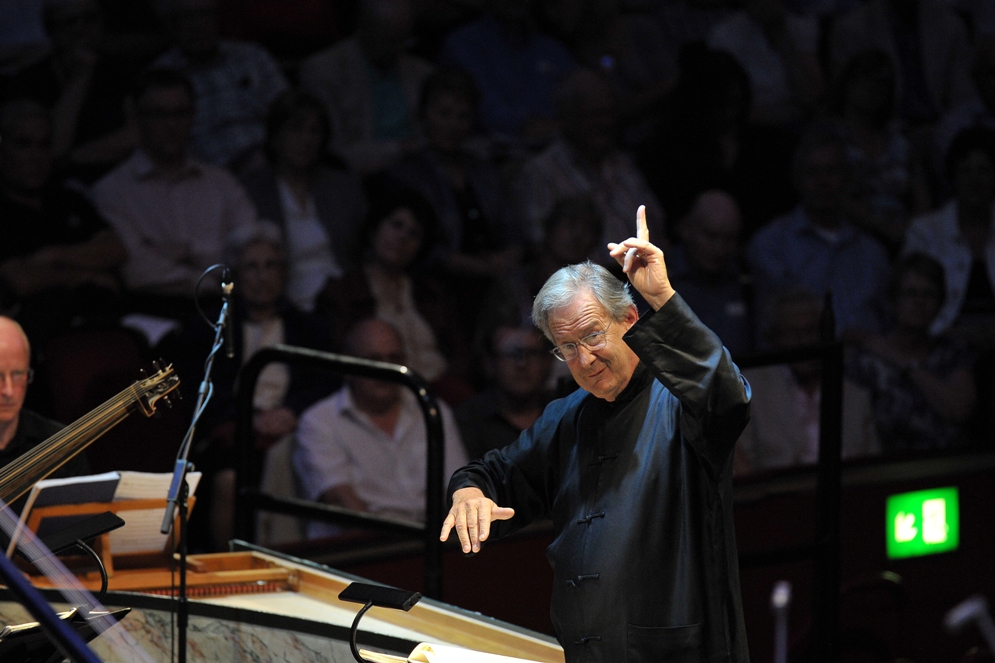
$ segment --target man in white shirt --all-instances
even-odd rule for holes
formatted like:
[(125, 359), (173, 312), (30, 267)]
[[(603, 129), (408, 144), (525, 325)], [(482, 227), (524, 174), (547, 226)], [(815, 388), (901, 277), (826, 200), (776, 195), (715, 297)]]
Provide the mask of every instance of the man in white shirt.
[[(787, 365), (780, 364), (744, 370), (743, 374), (753, 389), (750, 420), (736, 445), (734, 472), (741, 475), (762, 471), (804, 465), (813, 465), (818, 461), (821, 390), (821, 365), (819, 360), (809, 360)], [(773, 306), (772, 324), (768, 333), (770, 346), (777, 351), (817, 345), (820, 341), (820, 322), (822, 314), (822, 298), (799, 288), (793, 288), (780, 293)], [(845, 379), (843, 393), (842, 453), (845, 459), (880, 454), (880, 445), (876, 430), (870, 392), (853, 382)]]
[[(425, 520), (427, 441), (423, 415), (413, 393), (396, 383), (352, 377), (344, 388), (305, 411), (301, 418), (293, 460), (303, 497), (351, 509), (419, 522)], [(346, 338), (347, 353), (361, 358), (400, 364), (405, 361), (401, 340), (395, 328), (385, 321), (370, 318), (357, 324)], [(451, 410), (440, 402), (445, 442), (445, 477), (468, 461)], [(336, 532), (335, 527), (314, 523), (308, 529), (312, 538)]]
[(126, 245), (129, 257), (123, 269), (125, 284), (139, 302), (159, 298), (190, 302), (198, 279), (208, 266), (221, 261), (223, 249), (230, 232), (256, 221), (254, 208), (240, 184), (226, 170), (188, 158), (187, 148), (194, 116), (194, 98), (191, 84), (181, 73), (153, 68), (144, 73), (134, 89), (133, 113), (139, 136), (139, 146), (133, 155), (95, 185), (94, 196), (100, 210)]

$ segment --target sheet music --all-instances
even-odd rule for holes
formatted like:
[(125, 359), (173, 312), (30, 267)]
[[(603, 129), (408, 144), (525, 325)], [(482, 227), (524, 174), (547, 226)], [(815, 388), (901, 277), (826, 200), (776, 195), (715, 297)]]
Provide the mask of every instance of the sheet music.
[[(152, 473), (129, 471), (121, 471), (118, 486), (114, 496), (114, 500), (133, 499), (166, 499), (173, 476), (172, 473)], [(186, 476), (189, 495), (194, 495), (202, 475), (202, 472), (188, 472)]]
[[(160, 528), (165, 512), (165, 507), (156, 509), (122, 511), (117, 514), (125, 521), (125, 526), (110, 533), (110, 548), (115, 555), (132, 553), (161, 552), (166, 548), (168, 536), (161, 533)], [(134, 499), (166, 499), (173, 473), (150, 473), (127, 471), (122, 471), (120, 481), (114, 496), (115, 501)], [(202, 474), (198, 472), (188, 472), (186, 478), (190, 496), (194, 495)]]

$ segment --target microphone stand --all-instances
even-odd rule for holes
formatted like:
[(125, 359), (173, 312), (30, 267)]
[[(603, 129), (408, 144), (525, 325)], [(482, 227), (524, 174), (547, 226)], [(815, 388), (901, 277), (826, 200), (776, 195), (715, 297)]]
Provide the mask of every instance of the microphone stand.
[(172, 527), (175, 513), (178, 506), (180, 527), (178, 544), (179, 562), (179, 590), (177, 600), (178, 663), (187, 663), (187, 637), (189, 614), (187, 591), (187, 552), (188, 488), (186, 476), (193, 466), (187, 460), (197, 424), (213, 392), (213, 388), (210, 378), (215, 357), (223, 344), (222, 335), (226, 327), (231, 327), (230, 310), (233, 284), (227, 276), (227, 269), (222, 284), (223, 303), (218, 319), (214, 326), (215, 334), (214, 343), (205, 363), (205, 374), (198, 390), (198, 396), (192, 420), (179, 450), (167, 499), (167, 505), (161, 528), (161, 534), (169, 534)]

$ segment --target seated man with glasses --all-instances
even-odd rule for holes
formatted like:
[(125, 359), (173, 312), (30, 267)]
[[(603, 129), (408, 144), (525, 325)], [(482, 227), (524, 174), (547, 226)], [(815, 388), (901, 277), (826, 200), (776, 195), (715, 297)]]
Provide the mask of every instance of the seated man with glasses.
[(567, 364), (580, 389), (548, 406), (540, 418), (510, 446), (490, 452), (455, 473), (451, 481), (452, 508), (442, 527), (442, 541), (455, 529), (464, 553), (476, 552), (492, 532), (500, 538), (540, 518), (552, 518), (556, 538), (546, 551), (554, 572), (551, 616), (567, 663), (585, 660), (620, 661), (748, 661), (732, 514), (733, 447), (749, 418), (751, 390), (716, 335), (701, 323), (670, 284), (662, 250), (650, 243), (643, 206), (637, 217), (637, 237), (608, 245), (610, 253), (652, 309), (640, 318), (628, 289), (605, 269), (589, 262), (562, 268), (547, 281), (534, 301), (533, 320), (555, 346), (553, 354)]
[(171, 318), (186, 319), (193, 311), (192, 299), (198, 279), (207, 267), (222, 261), (223, 249), (229, 234), (256, 221), (255, 209), (241, 185), (226, 169), (196, 160), (188, 152), (195, 109), (193, 86), (185, 76), (172, 70), (149, 69), (138, 77), (129, 101), (130, 115), (138, 134), (138, 148), (131, 156), (97, 183), (93, 191), (99, 210), (126, 245), (128, 257), (122, 269), (130, 309)]
[(552, 361), (548, 343), (534, 327), (521, 325), (515, 309), (514, 321), (506, 319), (491, 323), (486, 327), (483, 365), (488, 385), (486, 390), (459, 405), (455, 412), (462, 439), (470, 459), (480, 458), (489, 450), (503, 447), (517, 439), (520, 433), (531, 426), (542, 413), (551, 396), (548, 388)]
[[(20, 325), (10, 318), (0, 316), (0, 469), (62, 429), (61, 425), (23, 408), (27, 388), (33, 377), (33, 371), (30, 367), (30, 344)], [(89, 474), (89, 467), (84, 455), (76, 455), (51, 476), (56, 477), (76, 476)]]

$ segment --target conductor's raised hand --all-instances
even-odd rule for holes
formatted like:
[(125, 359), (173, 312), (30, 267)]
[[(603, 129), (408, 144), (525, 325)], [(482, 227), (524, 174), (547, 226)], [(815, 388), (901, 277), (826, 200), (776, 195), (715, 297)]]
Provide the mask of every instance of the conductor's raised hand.
[(674, 293), (668, 275), (663, 253), (661, 249), (650, 242), (645, 206), (641, 205), (637, 211), (637, 232), (635, 237), (631, 237), (619, 243), (608, 243), (610, 254), (620, 265), (634, 287), (655, 310), (659, 310), (670, 298)]
[(514, 516), (514, 509), (499, 506), (483, 494), (478, 488), (469, 487), (455, 491), (453, 495), (453, 504), (443, 524), (440, 539), (444, 541), (448, 540), (451, 530), (455, 528), (464, 553), (479, 552), (481, 543), (488, 538), (492, 520), (508, 520)]

